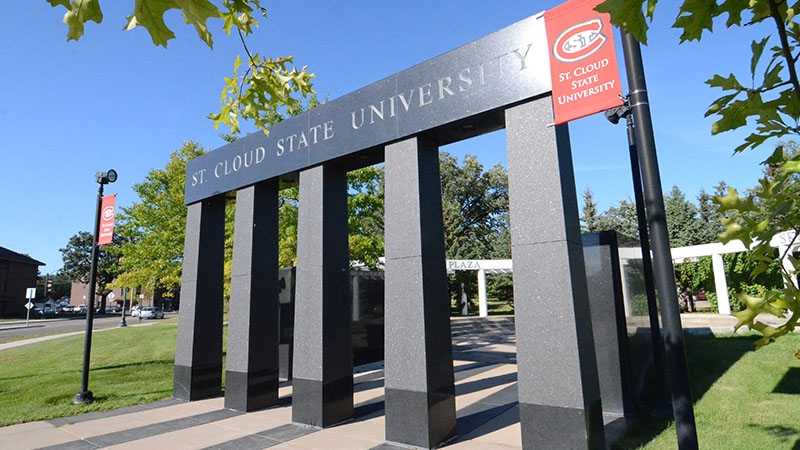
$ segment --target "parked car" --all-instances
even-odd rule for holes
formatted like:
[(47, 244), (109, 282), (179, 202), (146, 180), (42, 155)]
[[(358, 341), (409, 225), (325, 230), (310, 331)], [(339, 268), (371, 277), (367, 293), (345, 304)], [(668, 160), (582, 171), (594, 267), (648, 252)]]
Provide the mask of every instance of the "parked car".
[(71, 312), (73, 311), (72, 307), (68, 305), (60, 308), (60, 312), (66, 313)]
[(141, 319), (164, 319), (164, 314), (163, 310), (159, 307), (145, 307), (141, 309), (140, 314)]
[(138, 306), (134, 306), (131, 310), (131, 316), (134, 317), (138, 317), (140, 313), (141, 307), (141, 306), (136, 305)]
[(105, 311), (107, 313), (113, 313), (120, 312), (120, 308), (117, 306), (106, 306)]

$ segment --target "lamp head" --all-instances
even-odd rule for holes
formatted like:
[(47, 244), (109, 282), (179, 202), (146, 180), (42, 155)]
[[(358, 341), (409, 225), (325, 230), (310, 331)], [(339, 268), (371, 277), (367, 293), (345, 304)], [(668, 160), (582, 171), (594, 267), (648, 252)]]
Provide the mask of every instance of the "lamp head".
[(631, 112), (631, 110), (628, 106), (624, 105), (622, 106), (616, 107), (605, 111), (605, 117), (613, 124), (619, 123), (620, 119), (627, 117)]
[(117, 172), (111, 168), (108, 172), (96, 172), (96, 181), (100, 184), (107, 184), (115, 182), (117, 179)]

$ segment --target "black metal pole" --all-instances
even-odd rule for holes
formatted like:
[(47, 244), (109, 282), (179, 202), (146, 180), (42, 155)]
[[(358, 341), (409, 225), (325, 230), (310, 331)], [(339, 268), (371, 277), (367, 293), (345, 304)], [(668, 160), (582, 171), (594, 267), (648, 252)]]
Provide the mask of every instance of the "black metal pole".
[[(657, 304), (648, 232), (638, 151), (635, 140), (635, 130), (632, 114), (627, 114), (627, 131), (635, 201), (637, 216), (640, 246), (642, 252), (643, 272), (648, 308), (648, 312), (651, 331), (651, 340), (653, 351), (654, 367), (656, 382), (656, 411), (660, 411), (661, 406), (669, 403), (666, 394), (668, 387), (664, 378), (666, 372), (665, 367), (663, 345), (658, 317), (658, 308)], [(657, 412), (655, 416), (661, 416), (663, 413)]]
[(622, 29), (622, 41), (630, 92), (629, 99), (636, 126), (635, 131), (636, 142), (639, 152), (649, 228), (652, 244), (656, 286), (659, 297), (667, 359), (678, 445), (682, 449), (698, 449), (698, 444), (683, 334), (682, 328), (667, 228), (662, 190), (642, 59), (639, 43), (633, 35)]
[(76, 394), (74, 400), (74, 404), (89, 403), (93, 402), (93, 394), (88, 388), (89, 371), (91, 347), (94, 312), (94, 299), (96, 291), (96, 278), (98, 255), (99, 252), (97, 244), (98, 240), (102, 201), (104, 187), (103, 183), (99, 183), (99, 189), (97, 198), (96, 213), (96, 217), (94, 229), (92, 250), (88, 302), (84, 351), (83, 362), (81, 391)]
[(117, 326), (122, 327), (126, 327), (127, 325), (125, 317), (126, 315), (126, 302), (127, 290), (123, 288), (122, 292), (123, 300), (122, 311), (122, 315), (120, 324)]

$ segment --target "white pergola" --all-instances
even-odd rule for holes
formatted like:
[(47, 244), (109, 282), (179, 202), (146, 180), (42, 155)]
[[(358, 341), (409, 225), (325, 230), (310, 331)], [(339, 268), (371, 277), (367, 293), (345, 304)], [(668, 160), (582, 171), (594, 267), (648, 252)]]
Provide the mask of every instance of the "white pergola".
[[(723, 259), (722, 255), (730, 253), (737, 253), (747, 251), (746, 247), (742, 242), (737, 240), (727, 244), (715, 243), (672, 248), (671, 255), (674, 263), (679, 263), (685, 260), (695, 260), (700, 257), (711, 256), (718, 304), (719, 314), (730, 314), (731, 310)], [(631, 300), (626, 281), (625, 265), (631, 260), (642, 259), (641, 248), (619, 248), (619, 252), (625, 310), (626, 316), (632, 316)], [(774, 235), (770, 242), (771, 247), (778, 248), (780, 253), (783, 254), (788, 251), (795, 252), (800, 250), (800, 243), (795, 241), (790, 251), (788, 245), (794, 241), (795, 231), (786, 231)], [(783, 264), (787, 271), (792, 269), (791, 262), (786, 259)], [(796, 276), (793, 281), (797, 285)]]
[[(727, 244), (715, 243), (672, 248), (671, 253), (673, 263), (679, 263), (685, 260), (695, 260), (700, 257), (711, 256), (715, 282), (719, 314), (730, 314), (731, 310), (723, 259), (722, 255), (746, 251), (747, 249), (741, 241), (733, 241)], [(486, 292), (486, 274), (492, 274), (513, 273), (512, 260), (507, 258), (502, 260), (446, 260), (447, 273), (451, 274), (457, 271), (477, 271), (478, 280), (479, 314), (482, 318), (488, 316), (488, 308)], [(624, 268), (627, 263), (632, 260), (642, 259), (641, 248), (619, 248), (619, 254), (625, 312), (629, 318), (632, 314), (632, 304), (629, 292)], [(800, 251), (800, 243), (795, 238), (795, 231), (786, 231), (774, 235), (770, 242), (771, 247), (778, 248), (781, 255), (788, 251), (795, 252)], [(791, 262), (787, 258), (783, 264), (787, 271), (792, 270)], [(796, 287), (798, 283), (796, 276), (793, 281)]]
[(504, 259), (502, 260), (446, 260), (446, 265), (448, 274), (452, 274), (456, 271), (478, 271), (478, 277), (479, 311), (479, 316), (484, 317), (488, 316), (488, 306), (486, 292), (486, 274), (495, 274), (512, 273), (512, 259)]

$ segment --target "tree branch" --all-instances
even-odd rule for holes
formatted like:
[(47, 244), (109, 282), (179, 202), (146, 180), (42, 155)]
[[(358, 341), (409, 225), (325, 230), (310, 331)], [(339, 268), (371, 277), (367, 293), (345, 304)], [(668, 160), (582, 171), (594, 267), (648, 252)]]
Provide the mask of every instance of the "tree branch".
[(784, 20), (781, 16), (778, 10), (778, 2), (775, 0), (769, 0), (769, 4), (770, 14), (776, 24), (780, 38), (783, 55), (786, 61), (790, 76), (790, 81), (794, 88), (794, 94), (798, 102), (800, 102), (800, 98), (798, 93), (800, 90), (800, 81), (798, 78), (795, 66), (795, 60), (791, 52), (791, 48), (788, 42)]

